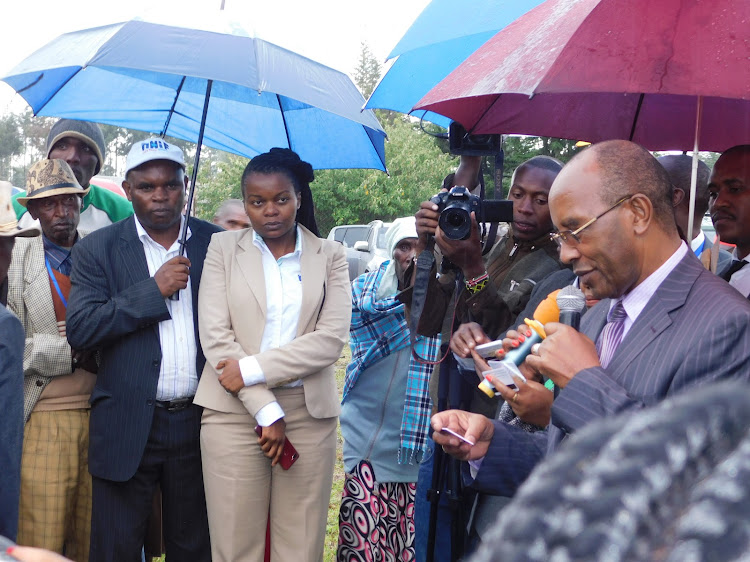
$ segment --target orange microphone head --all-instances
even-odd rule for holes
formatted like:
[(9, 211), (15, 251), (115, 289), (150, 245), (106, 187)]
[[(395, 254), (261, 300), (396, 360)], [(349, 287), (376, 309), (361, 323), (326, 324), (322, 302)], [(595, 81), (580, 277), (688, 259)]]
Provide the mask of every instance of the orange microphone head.
[(538, 306), (533, 314), (533, 318), (542, 324), (546, 324), (550, 322), (555, 322), (559, 321), (559, 317), (560, 311), (556, 299), (560, 291), (559, 289), (549, 294)]

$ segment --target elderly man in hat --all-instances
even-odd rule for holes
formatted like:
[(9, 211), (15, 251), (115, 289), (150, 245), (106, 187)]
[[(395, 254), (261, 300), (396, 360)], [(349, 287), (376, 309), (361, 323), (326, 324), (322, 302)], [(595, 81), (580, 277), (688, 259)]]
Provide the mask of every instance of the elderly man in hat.
[[(0, 306), (0, 386), (0, 410), (3, 416), (3, 421), (0, 425), (0, 466), (2, 470), (0, 481), (0, 534), (14, 540), (17, 532), (23, 426), (23, 329), (18, 319), (3, 306)], [(12, 188), (10, 182), (0, 180), (0, 286), (2, 294), (0, 301), (4, 305), (7, 274), (16, 237), (30, 237), (39, 235), (39, 228), (18, 229), (11, 203)]]
[[(124, 198), (106, 189), (89, 183), (93, 176), (101, 171), (106, 151), (105, 141), (101, 129), (96, 123), (66, 119), (60, 119), (53, 126), (48, 135), (46, 145), (46, 157), (52, 159), (58, 158), (64, 160), (69, 164), (79, 183), (87, 192), (84, 197), (79, 227), (84, 231), (90, 232), (133, 215), (132, 205)], [(24, 206), (17, 200), (24, 195), (20, 194), (14, 197), (14, 206), (19, 223), (24, 226), (31, 224), (33, 219)]]
[(89, 400), (95, 381), (96, 363), (92, 354), (72, 350), (66, 339), (66, 308), (70, 290), (71, 250), (79, 238), (78, 228), (83, 198), (89, 190), (82, 187), (68, 164), (62, 159), (46, 159), (33, 164), (28, 173), (27, 194), (17, 200), (41, 226), (43, 236), (16, 241), (8, 274), (8, 306), (21, 321), (25, 334), (23, 370), (25, 431), (22, 461), (18, 543), (46, 548), (66, 555), (75, 560), (88, 560), (91, 507), (91, 478), (88, 472), (88, 450)]

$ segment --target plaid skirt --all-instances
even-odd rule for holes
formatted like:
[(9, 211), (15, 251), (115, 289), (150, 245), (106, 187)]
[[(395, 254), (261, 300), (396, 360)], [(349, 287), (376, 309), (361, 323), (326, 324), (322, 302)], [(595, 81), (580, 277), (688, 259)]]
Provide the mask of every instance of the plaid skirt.
[(415, 560), (414, 545), (415, 532), (414, 519), (414, 502), (417, 483), (405, 482), (377, 482), (371, 464), (366, 461), (360, 461), (352, 472), (347, 474), (342, 496), (339, 517), (339, 535), (337, 555), (337, 561), (409, 562)]

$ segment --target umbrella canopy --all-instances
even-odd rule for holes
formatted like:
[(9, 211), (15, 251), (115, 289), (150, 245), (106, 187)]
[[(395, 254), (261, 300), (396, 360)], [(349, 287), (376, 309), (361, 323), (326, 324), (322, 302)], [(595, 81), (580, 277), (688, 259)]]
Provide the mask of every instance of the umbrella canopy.
[[(360, 111), (365, 100), (347, 75), (248, 34), (239, 26), (214, 15), (202, 19), (201, 29), (136, 20), (64, 34), (28, 57), (2, 78), (28, 102), (35, 114), (94, 121), (198, 142), (202, 122), (205, 126), (203, 144), (250, 158), (273, 147), (289, 147), (316, 168), (369, 168), (385, 170), (384, 132), (371, 111)], [(211, 91), (204, 122), (202, 117), (207, 90)]]
[[(517, 133), (598, 141), (615, 138), (630, 139), (652, 150), (693, 149), (697, 140), (702, 150), (722, 151), (732, 145), (750, 142), (750, 5), (746, 0), (658, 0), (548, 0), (500, 31), (422, 99), (415, 108), (434, 111), (454, 119), (473, 133)], [(696, 118), (699, 100), (702, 104), (702, 127), (696, 140)]]
[[(387, 58), (397, 58), (374, 90), (365, 107), (387, 109), (408, 113), (423, 96), (499, 30), (541, 2), (543, 0), (479, 0), (467, 5), (455, 0), (432, 0), (412, 25)], [(423, 115), (424, 119), (445, 127), (449, 124), (450, 120), (443, 116), (428, 112)]]

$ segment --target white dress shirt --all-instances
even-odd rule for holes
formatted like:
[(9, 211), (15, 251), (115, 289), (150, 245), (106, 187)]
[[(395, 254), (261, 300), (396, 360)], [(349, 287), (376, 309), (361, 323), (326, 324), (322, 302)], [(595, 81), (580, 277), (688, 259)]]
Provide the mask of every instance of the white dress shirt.
[[(745, 266), (736, 272), (730, 277), (729, 284), (739, 291), (743, 296), (748, 297), (750, 294), (750, 266)], [(739, 258), (737, 254), (737, 249), (735, 248), (732, 254), (733, 259), (737, 260), (741, 259), (746, 262), (750, 262), (750, 256), (744, 256), (743, 258)]]
[[(160, 344), (162, 355), (156, 397), (157, 401), (167, 401), (195, 396), (198, 383), (196, 364), (197, 349), (195, 335), (191, 281), (188, 276), (187, 288), (181, 291), (179, 300), (164, 299), (172, 319), (162, 321), (158, 323)], [(179, 243), (177, 239), (168, 250), (152, 239), (135, 216), (135, 223), (138, 236), (143, 246), (150, 276), (154, 276), (162, 265), (179, 254)], [(187, 238), (191, 238), (191, 232), (188, 227)], [(181, 225), (185, 218), (181, 216)]]
[[(264, 241), (257, 233), (253, 230), (253, 243), (261, 252), (266, 294), (266, 321), (260, 346), (260, 352), (281, 347), (295, 339), (297, 333), (302, 299), (302, 283), (300, 259), (302, 250), (302, 235), (297, 227), (295, 248), (292, 253), (287, 254), (276, 260)], [(255, 356), (248, 356), (238, 361), (245, 387), (266, 382), (265, 376)], [(273, 402), (260, 409), (255, 417), (260, 426), (269, 426), (285, 414), (277, 402)], [(303, 385), (301, 379), (284, 386), (294, 387)]]

